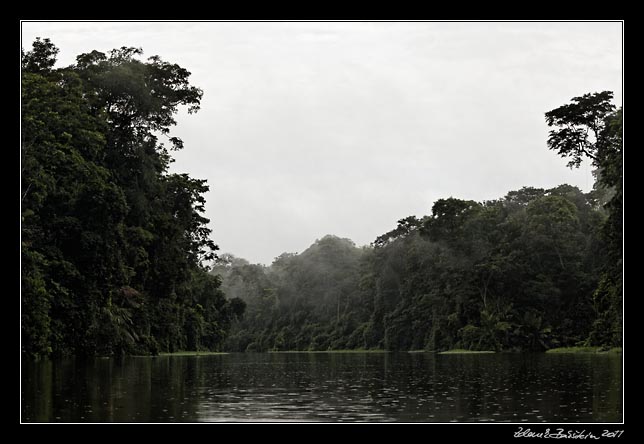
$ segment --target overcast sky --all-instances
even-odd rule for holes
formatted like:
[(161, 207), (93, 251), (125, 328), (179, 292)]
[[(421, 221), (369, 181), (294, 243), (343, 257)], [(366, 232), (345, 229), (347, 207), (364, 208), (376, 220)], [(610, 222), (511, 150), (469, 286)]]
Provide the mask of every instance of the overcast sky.
[(104, 52), (123, 46), (143, 47), (144, 56), (158, 55), (191, 71), (191, 83), (205, 90), (200, 112), (193, 116), (181, 111), (174, 133), (185, 141), (185, 150), (176, 153), (172, 170), (208, 180), (207, 211), (215, 241), (223, 251), (266, 265), (283, 252), (300, 252), (327, 233), (349, 238), (363, 246), (395, 227), (398, 218), (430, 214), (433, 201), (449, 196), (480, 201), (503, 197), (508, 191), (527, 186), (549, 188), (566, 182), (588, 192), (594, 183), (588, 165), (571, 171), (564, 160), (545, 147), (548, 131), (543, 114), (584, 93), (612, 90), (619, 105), (622, 99), (622, 23), (588, 23), (435, 23), (305, 23), (145, 23), (23, 22), (22, 45), (27, 50), (36, 36), (49, 37), (60, 48), (59, 67), (73, 63), (76, 55), (96, 49)]

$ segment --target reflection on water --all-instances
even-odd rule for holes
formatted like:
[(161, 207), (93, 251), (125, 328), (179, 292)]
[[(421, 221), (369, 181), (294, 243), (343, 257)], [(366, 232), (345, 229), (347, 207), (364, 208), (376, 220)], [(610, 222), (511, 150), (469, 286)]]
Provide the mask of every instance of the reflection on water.
[(622, 355), (489, 354), (483, 355), (446, 355), (395, 353), (274, 353), (197, 356), (127, 357), (119, 360), (104, 358), (86, 360), (22, 361), (22, 421), (27, 422), (203, 422), (209, 421), (406, 422), (622, 422)]

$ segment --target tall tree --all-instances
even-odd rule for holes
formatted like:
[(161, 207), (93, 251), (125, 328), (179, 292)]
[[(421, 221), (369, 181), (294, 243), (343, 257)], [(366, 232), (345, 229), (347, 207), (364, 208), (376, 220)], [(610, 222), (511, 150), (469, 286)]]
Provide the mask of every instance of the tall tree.
[[(75, 65), (54, 69), (58, 50), (48, 39), (34, 41), (33, 50), (22, 53), (22, 159), (23, 349), (30, 354), (65, 353), (109, 354), (118, 353), (145, 353), (189, 347), (219, 348), (233, 320), (243, 309), (243, 304), (225, 299), (218, 287), (221, 282), (206, 275), (207, 263), (214, 258), (217, 247), (210, 238), (209, 220), (203, 216), (207, 183), (184, 174), (169, 174), (170, 151), (183, 148), (182, 140), (169, 134), (180, 106), (188, 106), (188, 112), (197, 112), (203, 92), (189, 83), (190, 73), (179, 65), (168, 63), (155, 56), (141, 61), (142, 49), (122, 47), (106, 54), (96, 51), (78, 56)], [(169, 148), (157, 138), (167, 137)]]
[(603, 231), (607, 247), (606, 262), (599, 285), (594, 295), (594, 306), (596, 313), (595, 325), (589, 337), (589, 342), (594, 345), (621, 345), (622, 339), (623, 287), (622, 265), (623, 261), (623, 232), (622, 228), (623, 200), (623, 173), (622, 108), (617, 110), (611, 102), (613, 95), (609, 90), (573, 98), (572, 103), (564, 105), (546, 113), (546, 123), (555, 129), (551, 130), (548, 140), (549, 148), (555, 150), (563, 157), (570, 157), (569, 167), (578, 167), (584, 157), (588, 158), (596, 169), (597, 186), (604, 189), (610, 197), (605, 205), (608, 215)]

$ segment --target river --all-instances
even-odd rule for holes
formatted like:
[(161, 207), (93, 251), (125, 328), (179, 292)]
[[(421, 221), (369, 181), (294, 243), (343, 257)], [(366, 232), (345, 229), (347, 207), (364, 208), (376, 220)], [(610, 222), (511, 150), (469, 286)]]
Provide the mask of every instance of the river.
[(438, 355), (426, 353), (331, 353), (256, 353), (189, 356), (174, 356), (47, 360), (22, 362), (22, 393), (21, 406), (23, 422), (388, 422), (502, 422), (525, 423), (552, 422), (622, 422), (622, 356), (606, 354), (484, 354)]

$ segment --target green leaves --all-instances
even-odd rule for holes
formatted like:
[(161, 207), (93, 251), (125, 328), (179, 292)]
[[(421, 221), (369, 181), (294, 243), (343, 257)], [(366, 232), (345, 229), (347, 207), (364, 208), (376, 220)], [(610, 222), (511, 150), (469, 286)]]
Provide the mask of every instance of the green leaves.
[(473, 201), (468, 201), (452, 198), (440, 199), (433, 204), (432, 211), (432, 216), (425, 219), (421, 232), (433, 240), (443, 240), (450, 241), (457, 240), (462, 235), (462, 228), (466, 221), (480, 209), (480, 204)]
[[(95, 107), (105, 112), (114, 129), (133, 137), (151, 137), (153, 132), (168, 134), (171, 127), (176, 124), (174, 117), (180, 105), (187, 105), (189, 113), (198, 112), (203, 91), (189, 84), (190, 72), (178, 65), (162, 61), (158, 56), (150, 57), (146, 63), (136, 59), (144, 53), (140, 48), (131, 48), (123, 47), (112, 51), (107, 55), (95, 51), (77, 56), (77, 64), (73, 67), (95, 92), (93, 102)], [(172, 138), (174, 148), (179, 150), (182, 146), (179, 138)]]
[[(362, 251), (358, 266), (351, 266), (348, 244), (330, 236), (325, 237), (300, 254), (281, 255), (268, 269), (229, 257), (215, 270), (222, 273), (224, 291), (245, 296), (248, 306), (245, 320), (235, 325), (228, 346), (232, 350), (308, 349), (382, 347), (391, 350), (465, 348), (475, 350), (501, 350), (508, 349), (541, 350), (555, 344), (573, 344), (589, 334), (590, 322), (585, 320), (591, 311), (593, 282), (597, 279), (597, 262), (589, 261), (600, 221), (589, 197), (573, 186), (563, 185), (549, 190), (530, 188), (510, 192), (504, 200), (480, 203), (449, 198), (437, 201), (430, 217), (401, 219), (396, 228), (377, 238), (372, 248)], [(346, 281), (348, 292), (337, 284)]]
[(549, 132), (549, 137), (547, 142), (549, 149), (554, 150), (562, 157), (570, 157), (569, 167), (579, 167), (584, 157), (589, 157), (595, 166), (600, 166), (597, 152), (606, 124), (606, 118), (616, 107), (610, 103), (613, 97), (613, 93), (609, 91), (598, 93), (586, 94), (580, 97), (573, 98), (571, 104), (564, 105), (545, 114), (548, 126), (558, 128)]
[(56, 61), (56, 57), (59, 51), (59, 49), (47, 38), (43, 39), (37, 37), (32, 46), (32, 50), (26, 53), (22, 52), (22, 69), (27, 72), (41, 74), (45, 74), (51, 71)]
[(217, 247), (210, 238), (209, 220), (203, 216), (207, 183), (187, 176), (166, 174), (171, 159), (166, 148), (156, 140), (158, 132), (167, 136), (173, 149), (183, 148), (181, 138), (168, 135), (179, 106), (187, 105), (189, 113), (198, 110), (203, 91), (189, 84), (190, 73), (178, 65), (165, 62), (156, 56), (142, 62), (142, 49), (123, 47), (105, 54), (97, 51), (79, 55), (74, 66), (54, 70), (57, 49), (48, 39), (35, 41), (32, 50), (23, 54), (22, 93), (22, 211), (23, 257), (32, 259), (23, 261), (23, 346), (30, 354), (67, 353), (87, 354), (146, 353), (187, 346), (219, 347), (233, 319), (242, 315), (244, 305), (234, 301), (228, 309), (217, 280), (206, 277), (205, 268), (214, 257)]
[[(554, 126), (561, 129), (551, 131), (548, 141), (549, 148), (555, 150), (563, 157), (571, 157), (569, 166), (579, 166), (584, 156), (588, 157), (597, 169), (596, 194), (611, 196), (605, 206), (609, 214), (602, 231), (603, 237), (607, 244), (607, 258), (602, 275), (601, 283), (594, 296), (611, 302), (607, 305), (596, 311), (597, 319), (588, 340), (595, 344), (617, 346), (621, 345), (622, 303), (622, 256), (623, 232), (622, 228), (623, 198), (623, 142), (622, 138), (623, 122), (622, 109), (615, 110), (615, 106), (609, 102), (614, 98), (612, 92), (605, 91), (600, 93), (587, 94), (572, 99), (572, 103), (546, 113), (546, 121), (549, 126)], [(613, 295), (608, 297), (601, 295)]]

